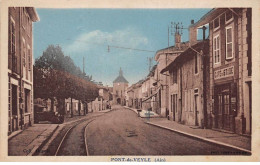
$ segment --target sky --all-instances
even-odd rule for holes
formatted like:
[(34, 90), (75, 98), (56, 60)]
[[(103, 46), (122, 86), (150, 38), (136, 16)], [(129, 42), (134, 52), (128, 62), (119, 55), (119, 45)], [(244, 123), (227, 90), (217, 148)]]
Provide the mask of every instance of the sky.
[[(192, 19), (197, 21), (211, 9), (46, 9), (36, 8), (41, 21), (33, 23), (34, 51), (34, 59), (40, 57), (45, 49), (51, 44), (61, 46), (64, 54), (69, 56), (73, 59), (74, 63), (82, 69), (83, 67), (83, 56), (85, 59), (85, 71), (87, 75), (91, 75), (94, 80), (110, 86), (113, 86), (113, 80), (118, 76), (120, 67), (122, 68), (124, 77), (128, 80), (130, 85), (146, 77), (149, 71), (149, 66), (148, 57), (154, 58), (156, 51), (168, 47), (168, 27), (173, 22), (181, 22), (184, 28), (188, 28)], [(188, 41), (188, 30), (183, 28), (182, 42)], [(174, 39), (170, 29), (169, 44), (170, 46), (174, 45)], [(201, 39), (202, 30), (198, 30), (198, 39)], [(134, 49), (140, 49), (145, 51), (139, 51)], [(152, 65), (157, 64), (153, 60)]]

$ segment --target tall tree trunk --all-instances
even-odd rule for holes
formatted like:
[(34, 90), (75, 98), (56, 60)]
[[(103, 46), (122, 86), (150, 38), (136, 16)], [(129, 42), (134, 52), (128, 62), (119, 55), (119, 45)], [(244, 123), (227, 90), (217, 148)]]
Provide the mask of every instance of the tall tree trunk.
[(86, 114), (88, 114), (88, 103), (86, 103)]
[(73, 107), (72, 96), (71, 98), (71, 104), (70, 109), (71, 113), (71, 117), (73, 117)]
[(86, 114), (86, 103), (84, 101), (83, 105), (84, 117)]

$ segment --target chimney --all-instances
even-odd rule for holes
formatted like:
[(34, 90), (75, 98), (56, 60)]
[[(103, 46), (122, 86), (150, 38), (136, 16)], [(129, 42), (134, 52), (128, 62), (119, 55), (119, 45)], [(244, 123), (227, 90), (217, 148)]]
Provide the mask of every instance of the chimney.
[(195, 44), (196, 44), (197, 40), (197, 27), (192, 26), (194, 25), (194, 20), (191, 20), (191, 24), (189, 28), (189, 38), (190, 46), (191, 46)]
[(181, 36), (178, 31), (177, 33), (176, 31), (175, 36), (175, 48), (176, 46), (179, 50), (180, 49), (181, 41)]

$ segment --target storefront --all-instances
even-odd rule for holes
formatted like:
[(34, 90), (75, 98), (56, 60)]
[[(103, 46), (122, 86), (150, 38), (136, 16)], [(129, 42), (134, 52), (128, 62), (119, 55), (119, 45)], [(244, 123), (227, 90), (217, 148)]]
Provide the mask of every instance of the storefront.
[(237, 105), (238, 95), (237, 88), (238, 90), (237, 81), (237, 74), (235, 74), (235, 63), (232, 64), (234, 65), (223, 66), (221, 69), (217, 68), (214, 69), (214, 118), (214, 127), (216, 128), (225, 130), (235, 132), (235, 118), (237, 115), (237, 109), (238, 111)]
[(237, 93), (236, 89), (237, 87), (236, 83), (232, 82), (228, 83), (217, 85), (214, 88), (214, 96), (215, 104), (214, 108), (215, 112), (215, 127), (219, 129), (222, 129), (234, 132), (235, 130), (235, 118), (237, 114)]

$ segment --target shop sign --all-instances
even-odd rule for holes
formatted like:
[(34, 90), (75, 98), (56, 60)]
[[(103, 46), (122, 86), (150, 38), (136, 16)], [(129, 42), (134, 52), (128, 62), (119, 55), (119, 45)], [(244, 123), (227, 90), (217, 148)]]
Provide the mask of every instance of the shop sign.
[(228, 67), (214, 71), (214, 78), (215, 80), (224, 78), (232, 76), (234, 76), (234, 66), (229, 66), (231, 67)]

